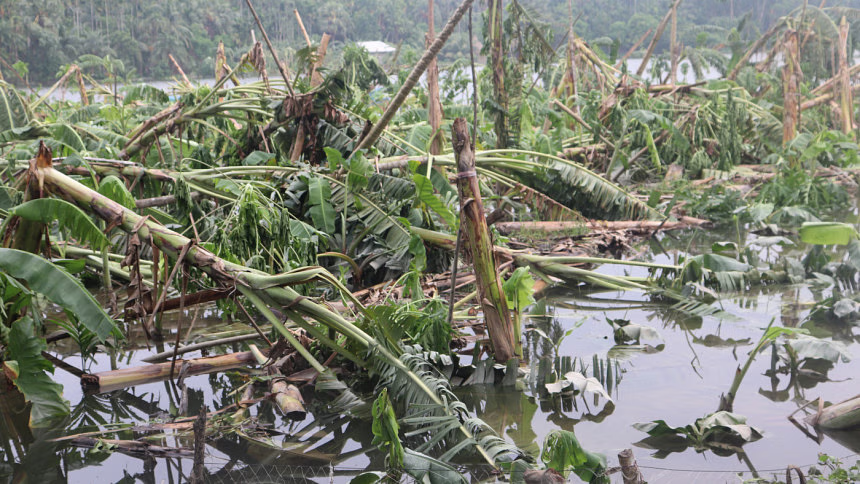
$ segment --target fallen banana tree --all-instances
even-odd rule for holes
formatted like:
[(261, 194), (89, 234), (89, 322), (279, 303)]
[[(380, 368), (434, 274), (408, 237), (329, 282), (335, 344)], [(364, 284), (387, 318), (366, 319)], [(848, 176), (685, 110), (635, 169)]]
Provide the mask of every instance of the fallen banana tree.
[(706, 227), (711, 225), (710, 221), (689, 217), (682, 217), (677, 221), (613, 221), (559, 222), (544, 221), (530, 222), (503, 222), (494, 224), (501, 234), (507, 235), (518, 232), (527, 231), (546, 233), (562, 232), (584, 228), (594, 232), (620, 230), (638, 232), (648, 232), (683, 229), (693, 227)]
[(104, 393), (142, 384), (168, 380), (172, 375), (185, 377), (223, 371), (249, 365), (258, 362), (254, 355), (251, 351), (187, 360), (181, 360), (137, 367), (126, 368), (85, 375), (81, 376), (81, 384), (88, 393)]
[[(387, 369), (391, 383), (409, 389), (414, 402), (416, 398), (422, 413), (443, 414), (455, 425), (446, 425), (445, 434), (453, 431), (459, 434), (458, 439), (469, 443), (487, 464), (495, 466), (496, 456), (516, 450), (505, 444), (483, 423), (449, 406), (457, 400), (441, 379), (431, 379), (432, 373), (422, 367), (424, 359), (382, 344), (339, 314), (301, 295), (287, 285), (323, 280), (350, 295), (331, 274), (320, 268), (309, 268), (276, 275), (267, 274), (220, 258), (188, 238), (172, 231), (149, 218), (145, 218), (120, 204), (53, 169), (51, 151), (42, 143), (36, 158), (30, 169), (29, 176), (38, 182), (40, 190), (71, 202), (108, 223), (151, 244), (167, 256), (202, 270), (217, 286), (237, 288), (261, 312), (272, 325), (311, 365), (322, 373), (327, 371), (295, 338), (290, 330), (272, 312), (269, 306), (276, 306), (297, 326), (305, 330), (320, 342), (362, 368), (372, 364), (376, 371)], [(369, 356), (368, 362), (337, 343), (305, 317), (341, 334)], [(358, 301), (352, 301), (361, 313), (365, 310)]]

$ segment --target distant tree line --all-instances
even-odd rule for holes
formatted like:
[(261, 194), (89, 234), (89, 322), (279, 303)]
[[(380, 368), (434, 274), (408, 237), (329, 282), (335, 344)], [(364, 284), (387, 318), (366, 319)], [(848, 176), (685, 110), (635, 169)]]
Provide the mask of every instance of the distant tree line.
[[(5, 72), (17, 61), (26, 62), (29, 81), (48, 85), (55, 79), (62, 67), (87, 54), (121, 60), (126, 74), (147, 78), (164, 78), (175, 74), (167, 56), (171, 53), (188, 73), (197, 76), (213, 75), (215, 51), (220, 40), (224, 42), (228, 58), (235, 60), (248, 49), (253, 21), (243, 0), (0, 0), (0, 60), (0, 71)], [(312, 39), (318, 40), (324, 31), (333, 36), (333, 49), (345, 43), (367, 40), (382, 40), (416, 50), (422, 48), (427, 27), (427, 0), (253, 0), (273, 42), (285, 52), (304, 48), (305, 42), (292, 11), (297, 8)], [(577, 35), (604, 48), (626, 49), (648, 30), (657, 26), (672, 0), (519, 0), (522, 4), (552, 25), (558, 45), (573, 18)], [(755, 37), (777, 18), (802, 5), (802, 0), (685, 0), (679, 10), (679, 39), (687, 45), (707, 44), (720, 45), (735, 28), (735, 35), (747, 40)], [(449, 42), (442, 56), (449, 60), (469, 52), (465, 22)], [(437, 31), (460, 2), (456, 0), (435, 0)], [(832, 0), (826, 5), (860, 7), (860, 0)], [(480, 21), (475, 20), (476, 39), (481, 40)], [(475, 6), (480, 13), (486, 8), (486, 1), (478, 1)], [(667, 37), (658, 46), (658, 52), (669, 47)], [(4, 78), (14, 82), (15, 78), (7, 72)]]

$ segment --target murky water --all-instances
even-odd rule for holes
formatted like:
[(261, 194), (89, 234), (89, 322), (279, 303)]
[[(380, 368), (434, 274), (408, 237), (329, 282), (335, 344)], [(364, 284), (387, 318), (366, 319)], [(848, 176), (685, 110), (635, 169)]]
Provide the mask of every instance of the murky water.
[[(856, 357), (859, 352), (857, 327), (819, 327), (805, 320), (813, 303), (830, 294), (832, 289), (802, 285), (761, 287), (742, 294), (723, 294), (723, 316), (690, 317), (636, 292), (588, 292), (555, 288), (535, 307), (529, 326), (540, 329), (556, 342), (557, 351), (535, 332), (526, 332), (532, 371), (538, 372), (540, 358), (568, 357), (590, 377), (595, 359), (606, 362), (608, 354), (612, 403), (581, 397), (551, 397), (526, 382), (522, 390), (488, 386), (463, 387), (457, 391), (464, 402), (503, 436), (536, 455), (545, 436), (553, 429), (573, 430), (585, 449), (606, 454), (612, 466), (620, 449), (632, 448), (648, 482), (738, 482), (737, 475), (770, 477), (788, 465), (805, 466), (816, 462), (819, 451), (841, 457), (860, 452), (860, 432), (824, 435), (820, 442), (803, 434), (786, 417), (804, 403), (819, 397), (834, 403), (858, 394), (859, 360), (837, 363), (820, 379), (808, 374), (771, 373), (771, 353), (765, 350), (753, 364), (736, 397), (734, 410), (763, 432), (764, 439), (744, 445), (744, 453), (723, 456), (690, 448), (667, 454), (635, 445), (647, 435), (631, 427), (635, 423), (662, 419), (672, 426), (684, 426), (717, 409), (721, 394), (728, 391), (735, 373), (772, 318), (778, 326), (806, 327), (817, 336), (841, 340)], [(207, 447), (206, 465), (215, 482), (289, 482), (311, 478), (319, 482), (345, 482), (363, 471), (384, 469), (384, 457), (373, 447), (369, 420), (326, 411), (327, 402), (305, 391), (309, 414), (303, 422), (292, 422), (281, 416), (266, 400), (248, 410), (259, 425), (242, 437), (226, 432)], [(27, 477), (33, 482), (183, 482), (191, 472), (192, 460), (176, 458), (151, 459), (71, 447), (47, 441), (61, 432), (30, 432), (19, 396), (8, 392), (0, 395), (3, 411), (1, 476)], [(77, 378), (59, 369), (55, 371), (74, 410), (67, 434), (107, 429), (114, 424), (144, 425), (154, 420), (170, 421), (181, 407), (187, 417), (196, 415), (203, 406), (215, 411), (236, 401), (233, 392), (246, 382), (245, 371), (188, 377), (186, 393), (168, 383), (152, 383), (101, 395), (84, 395)], [(660, 247), (643, 245), (645, 259), (673, 263), (680, 254), (707, 252), (714, 241), (739, 239), (735, 232), (694, 231), (662, 238)], [(622, 319), (654, 328), (661, 338), (642, 342), (652, 346), (647, 352), (616, 348), (607, 319)], [(242, 325), (227, 326), (215, 310), (198, 314), (195, 334), (234, 330)], [(138, 335), (139, 349), (116, 354), (119, 367), (140, 366), (142, 358), (163, 348), (147, 349)], [(151, 442), (169, 446), (192, 446), (188, 433), (165, 431), (165, 435), (149, 434)], [(805, 248), (787, 248), (762, 253), (773, 260), (802, 254)], [(73, 344), (65, 342), (53, 348), (71, 363), (78, 363)], [(102, 353), (90, 367), (91, 373), (111, 369), (110, 358)], [(127, 430), (102, 438), (134, 439), (146, 434)], [(176, 319), (164, 321), (168, 334), (176, 327)], [(246, 349), (246, 343), (237, 343), (229, 352)], [(747, 244), (756, 236), (741, 234)]]

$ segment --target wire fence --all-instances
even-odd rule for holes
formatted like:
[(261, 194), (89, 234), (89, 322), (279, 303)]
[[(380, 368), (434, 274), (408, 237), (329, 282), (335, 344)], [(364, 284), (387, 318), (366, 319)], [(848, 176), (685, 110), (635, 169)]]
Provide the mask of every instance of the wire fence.
[[(249, 464), (227, 460), (207, 459), (206, 464), (207, 469), (206, 482), (218, 484), (236, 483), (253, 484), (276, 483), (347, 483), (357, 476), (372, 470), (364, 467), (279, 465)], [(643, 482), (665, 484), (685, 483), (690, 484), (730, 483), (735, 484), (759, 478), (775, 482), (785, 482), (787, 467), (751, 470), (741, 469), (710, 470), (674, 468), (651, 465), (638, 465)], [(501, 474), (497, 474), (486, 468), (468, 469), (464, 468), (456, 471), (430, 470), (431, 482), (455, 482), (459, 476), (466, 476), (469, 482), (489, 482), (506, 480)], [(607, 469), (605, 476), (613, 483), (622, 483), (621, 467)], [(404, 473), (398, 477), (387, 475), (388, 482), (414, 482), (413, 478)], [(847, 467), (853, 465), (860, 454), (851, 454), (839, 459)], [(812, 467), (823, 467), (817, 462), (801, 466), (794, 466), (807, 476)], [(579, 482), (578, 478), (571, 474), (569, 478), (574, 482)]]

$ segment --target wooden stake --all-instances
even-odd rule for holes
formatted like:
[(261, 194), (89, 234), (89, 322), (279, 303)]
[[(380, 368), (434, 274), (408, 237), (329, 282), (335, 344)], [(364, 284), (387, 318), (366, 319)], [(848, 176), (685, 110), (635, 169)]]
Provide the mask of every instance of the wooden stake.
[(205, 452), (205, 433), (207, 417), (207, 412), (204, 406), (201, 410), (193, 425), (194, 445), (194, 456), (192, 472), (190, 480), (192, 484), (201, 484), (205, 482), (205, 468), (204, 464)]
[(844, 15), (839, 26), (839, 41), (838, 45), (839, 65), (840, 91), (840, 102), (842, 131), (846, 134), (852, 134), (854, 127), (854, 107), (850, 75), (848, 65), (847, 43), (849, 31), (849, 25)]
[(462, 231), (467, 251), (471, 254), (477, 281), (480, 304), (483, 311), (496, 361), (503, 364), (512, 358), (516, 357), (513, 325), (499, 277), (497, 265), (494, 255), (492, 237), (487, 226), (475, 169), (474, 153), (471, 147), (468, 125), (464, 118), (456, 118), (452, 127), (452, 141), (459, 171), (457, 175), (461, 210)]
[(621, 470), (623, 482), (625, 484), (643, 484), (644, 481), (633, 454), (632, 449), (624, 449), (618, 455), (619, 463)]
[(799, 81), (799, 65), (798, 36), (796, 31), (791, 30), (786, 33), (784, 44), (784, 57), (785, 65), (783, 69), (784, 102), (783, 111), (783, 146), (790, 142), (796, 137), (798, 126), (800, 122), (800, 112), (798, 99)]

